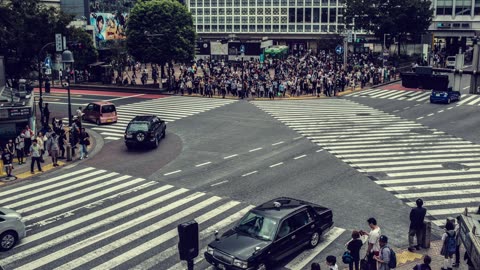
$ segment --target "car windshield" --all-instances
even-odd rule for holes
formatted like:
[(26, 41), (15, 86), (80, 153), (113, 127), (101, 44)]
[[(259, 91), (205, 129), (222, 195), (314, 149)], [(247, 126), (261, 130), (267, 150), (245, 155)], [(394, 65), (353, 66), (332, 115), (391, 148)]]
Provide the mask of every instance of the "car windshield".
[(116, 111), (115, 106), (113, 105), (105, 105), (103, 106), (102, 107), (102, 113), (111, 113)]
[(138, 122), (136, 123), (130, 123), (127, 129), (127, 131), (135, 132), (136, 131), (148, 131), (148, 123), (144, 122)]
[(277, 232), (278, 221), (258, 214), (253, 212), (250, 212), (244, 216), (240, 221), (236, 227), (236, 231), (242, 232), (256, 238), (269, 241), (273, 240), (276, 230)]

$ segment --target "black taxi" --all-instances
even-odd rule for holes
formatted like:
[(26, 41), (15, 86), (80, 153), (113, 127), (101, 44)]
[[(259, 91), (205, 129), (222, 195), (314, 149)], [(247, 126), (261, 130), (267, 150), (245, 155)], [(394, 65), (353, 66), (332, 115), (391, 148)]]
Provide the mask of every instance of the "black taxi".
[(219, 238), (215, 235), (216, 239), (209, 244), (204, 255), (208, 262), (219, 269), (236, 269), (263, 270), (271, 268), (275, 263), (305, 247), (313, 248), (318, 245), (322, 234), (329, 230), (333, 225), (333, 215), (332, 210), (322, 206), (296, 199), (283, 197), (264, 203), (250, 210), (238, 223), (235, 227), (227, 231)]

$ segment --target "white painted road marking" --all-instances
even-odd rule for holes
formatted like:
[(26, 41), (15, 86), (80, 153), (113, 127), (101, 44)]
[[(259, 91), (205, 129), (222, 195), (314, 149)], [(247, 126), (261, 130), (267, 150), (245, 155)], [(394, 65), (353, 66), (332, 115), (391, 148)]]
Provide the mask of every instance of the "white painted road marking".
[(105, 100), (106, 101), (112, 101), (125, 99), (137, 97), (145, 95), (146, 94), (136, 94), (138, 95), (134, 95), (122, 97), (116, 98)]
[(224, 157), (224, 159), (228, 159), (238, 156), (238, 154), (234, 154), (226, 157)]
[(283, 162), (281, 162), (268, 166), (271, 168), (284, 164)]
[(210, 185), (213, 186), (211, 187), (223, 184), (228, 182), (228, 180), (225, 180), (220, 182)]
[(257, 148), (249, 150), (249, 152), (254, 152), (262, 149), (264, 148), (260, 147), (258, 148)]
[(303, 136), (301, 136), (293, 138), (293, 140), (297, 140), (303, 138)]
[(285, 143), (283, 142), (285, 141), (282, 141), (272, 144), (272, 146), (276, 146), (277, 145)]
[(307, 156), (305, 153), (304, 155), (298, 156), (293, 159), (295, 160), (300, 159)]
[(195, 167), (200, 167), (213, 163), (209, 161), (210, 162), (207, 162), (195, 165)]
[(164, 174), (164, 176), (166, 176), (178, 173), (182, 171), (183, 170), (178, 170)]
[(242, 175), (242, 177), (245, 177), (256, 173), (259, 171), (253, 171)]

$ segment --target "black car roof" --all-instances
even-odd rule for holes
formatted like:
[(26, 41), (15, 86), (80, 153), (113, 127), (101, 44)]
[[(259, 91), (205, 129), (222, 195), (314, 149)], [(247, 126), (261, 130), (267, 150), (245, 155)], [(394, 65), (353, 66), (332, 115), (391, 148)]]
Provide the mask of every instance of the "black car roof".
[(279, 220), (295, 212), (300, 209), (304, 208), (307, 205), (311, 205), (310, 203), (296, 199), (291, 198), (287, 197), (281, 197), (269, 201), (262, 204), (251, 210), (258, 213), (262, 213), (262, 215), (270, 217)]
[(144, 122), (149, 122), (153, 120), (156, 116), (154, 115), (145, 115), (141, 116), (135, 116), (131, 121), (131, 122), (135, 121)]

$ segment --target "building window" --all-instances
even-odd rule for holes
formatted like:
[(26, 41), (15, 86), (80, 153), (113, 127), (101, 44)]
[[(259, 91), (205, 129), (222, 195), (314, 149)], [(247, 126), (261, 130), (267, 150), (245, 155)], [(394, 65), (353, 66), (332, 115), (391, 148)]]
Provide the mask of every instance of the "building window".
[(225, 32), (225, 25), (219, 25), (219, 32)]
[(279, 8), (273, 8), (273, 15), (279, 15)]
[(281, 0), (281, 5), (283, 6), (287, 6), (288, 1), (286, 0)]
[(269, 16), (265, 17), (265, 23), (266, 23), (270, 24), (271, 22), (271, 18), (272, 17)]
[(289, 0), (289, 5), (292, 6), (296, 6), (296, 1), (294, 0)]
[(263, 12), (263, 8), (257, 8), (257, 15), (263, 15), (264, 13)]
[(198, 9), (198, 15), (201, 16), (203, 15), (203, 9)]
[(343, 26), (345, 25), (339, 25), (341, 24), (337, 25), (337, 28), (338, 32), (343, 32), (345, 27)]
[(321, 25), (321, 32), (323, 33), (327, 33), (327, 25)]
[(272, 4), (272, 0), (264, 0), (264, 5), (267, 6), (271, 6)]
[(255, 22), (255, 17), (249, 17), (249, 22), (250, 24), (254, 24)]
[(265, 8), (265, 15), (271, 15), (271, 8)]
[(211, 14), (213, 15), (217, 15), (217, 9), (216, 8), (212, 8), (211, 10)]
[(242, 16), (241, 20), (242, 22), (242, 24), (247, 24), (248, 22), (248, 17), (246, 16)]
[(199, 24), (203, 24), (203, 17), (198, 17), (197, 20), (198, 25)]
[(212, 25), (211, 28), (212, 32), (217, 32), (218, 30), (217, 29), (217, 25)]
[(279, 32), (279, 25), (273, 25), (273, 32)]
[(194, 9), (191, 9), (190, 11), (192, 15), (192, 16), (196, 15), (196, 9), (192, 8)]
[(281, 15), (287, 15), (288, 13), (287, 12), (287, 8), (281, 8)]
[(210, 0), (211, 4), (211, 7), (217, 7), (218, 5), (218, 0)]
[(210, 7), (211, 5), (210, 0), (204, 0), (204, 6), (206, 7)]
[(232, 9), (231, 8), (227, 8), (226, 11), (226, 15), (231, 16), (232, 14)]
[(217, 11), (219, 11), (218, 14), (221, 15), (225, 15), (225, 9), (223, 8), (221, 8)]
[(279, 17), (275, 16), (273, 18), (273, 22), (274, 24), (278, 24), (279, 22)]
[(207, 16), (211, 15), (210, 14), (210, 8), (206, 8), (205, 10), (204, 8), (204, 14)]
[(206, 32), (210, 32), (210, 25), (205, 25), (204, 28), (205, 33)]
[(228, 33), (232, 32), (232, 25), (226, 25), (226, 32), (230, 32)]
[[(212, 17), (211, 20), (212, 24), (217, 24), (217, 18), (219, 17)], [(224, 19), (224, 17), (220, 17), (220, 23), (224, 23), (222, 19)]]
[(297, 15), (296, 19), (297, 17), (296, 21), (297, 23), (301, 23), (304, 22), (304, 16), (303, 18), (304, 9), (302, 8), (297, 8)]
[(240, 32), (240, 25), (234, 25), (234, 31), (236, 32)]
[(251, 6), (256, 6), (256, 1), (254, 0), (249, 0), (250, 7)]
[(255, 8), (250, 8), (249, 11), (249, 15), (255, 15)]
[(234, 15), (240, 15), (240, 9), (239, 8), (235, 8), (234, 11)]
[(329, 5), (328, 0), (322, 0), (322, 6), (328, 6)]
[(325, 8), (320, 9), (322, 10), (321, 15), (321, 22), (323, 23), (327, 23), (328, 21), (328, 10), (329, 9)]
[(281, 32), (282, 32), (286, 33), (287, 31), (287, 25), (281, 25)]
[(197, 2), (197, 7), (203, 7), (203, 2), (204, 1), (200, 0)]
[(248, 32), (248, 26), (246, 25), (242, 25), (242, 32)]
[(287, 17), (286, 16), (282, 16), (281, 18), (281, 22), (282, 24), (286, 24), (287, 22)]
[(305, 6), (311, 6), (312, 4), (312, 0), (305, 0)]
[(305, 32), (311, 32), (311, 25), (305, 25)]
[(197, 28), (199, 32), (203, 32), (203, 25), (197, 25)]
[(336, 25), (330, 25), (329, 28), (329, 32), (331, 33), (335, 33), (336, 31)]
[(234, 0), (234, 4), (236, 7), (240, 6), (240, 0)]
[(234, 18), (234, 22), (235, 24), (239, 24), (240, 22), (240, 17), (239, 16), (235, 16)]
[(471, 14), (471, 10), (472, 0), (456, 0), (455, 13), (457, 15), (469, 15)]
[(264, 30), (263, 29), (263, 25), (257, 25), (257, 32), (263, 32)]
[(246, 8), (242, 8), (242, 15), (248, 15), (248, 9)]
[(305, 22), (309, 23), (312, 22), (312, 18), (311, 13), (312, 12), (311, 8), (305, 8)]
[(437, 0), (437, 15), (452, 15), (453, 7), (453, 0)]
[(320, 6), (320, 2), (321, 4), (320, 0), (313, 0), (314, 6)]
[(210, 17), (204, 17), (204, 20), (206, 24), (210, 24)]
[(318, 24), (314, 24), (313, 27), (313, 32), (319, 32), (320, 30), (320, 26)]
[(271, 25), (265, 25), (265, 32), (272, 32), (271, 27)]
[(256, 30), (255, 25), (250, 25), (249, 28), (249, 32), (256, 32)]
[(295, 31), (295, 25), (289, 25), (288, 30), (288, 32), (290, 32), (294, 33)]
[(319, 23), (320, 21), (320, 13), (319, 8), (314, 8), (313, 11), (313, 23)]
[(248, 0), (241, 0), (242, 2), (242, 6), (245, 7), (248, 5)]
[(303, 32), (303, 25), (297, 25), (296, 30), (297, 33), (299, 33)]
[(330, 11), (330, 18), (329, 22), (332, 23), (336, 22), (336, 10), (335, 8), (331, 8)]
[(257, 19), (257, 23), (263, 23), (263, 18), (265, 17), (261, 16), (258, 16)]
[(279, 0), (273, 0), (273, 6), (279, 6), (280, 2)]
[(295, 23), (295, 8), (289, 8), (289, 22), (291, 23)]
[[(232, 17), (226, 17), (226, 23), (228, 24), (232, 24)], [(225, 17), (220, 17), (220, 23), (223, 23), (221, 24), (225, 23)]]
[(191, 0), (190, 2), (190, 6), (193, 7), (196, 5), (196, 0)]

